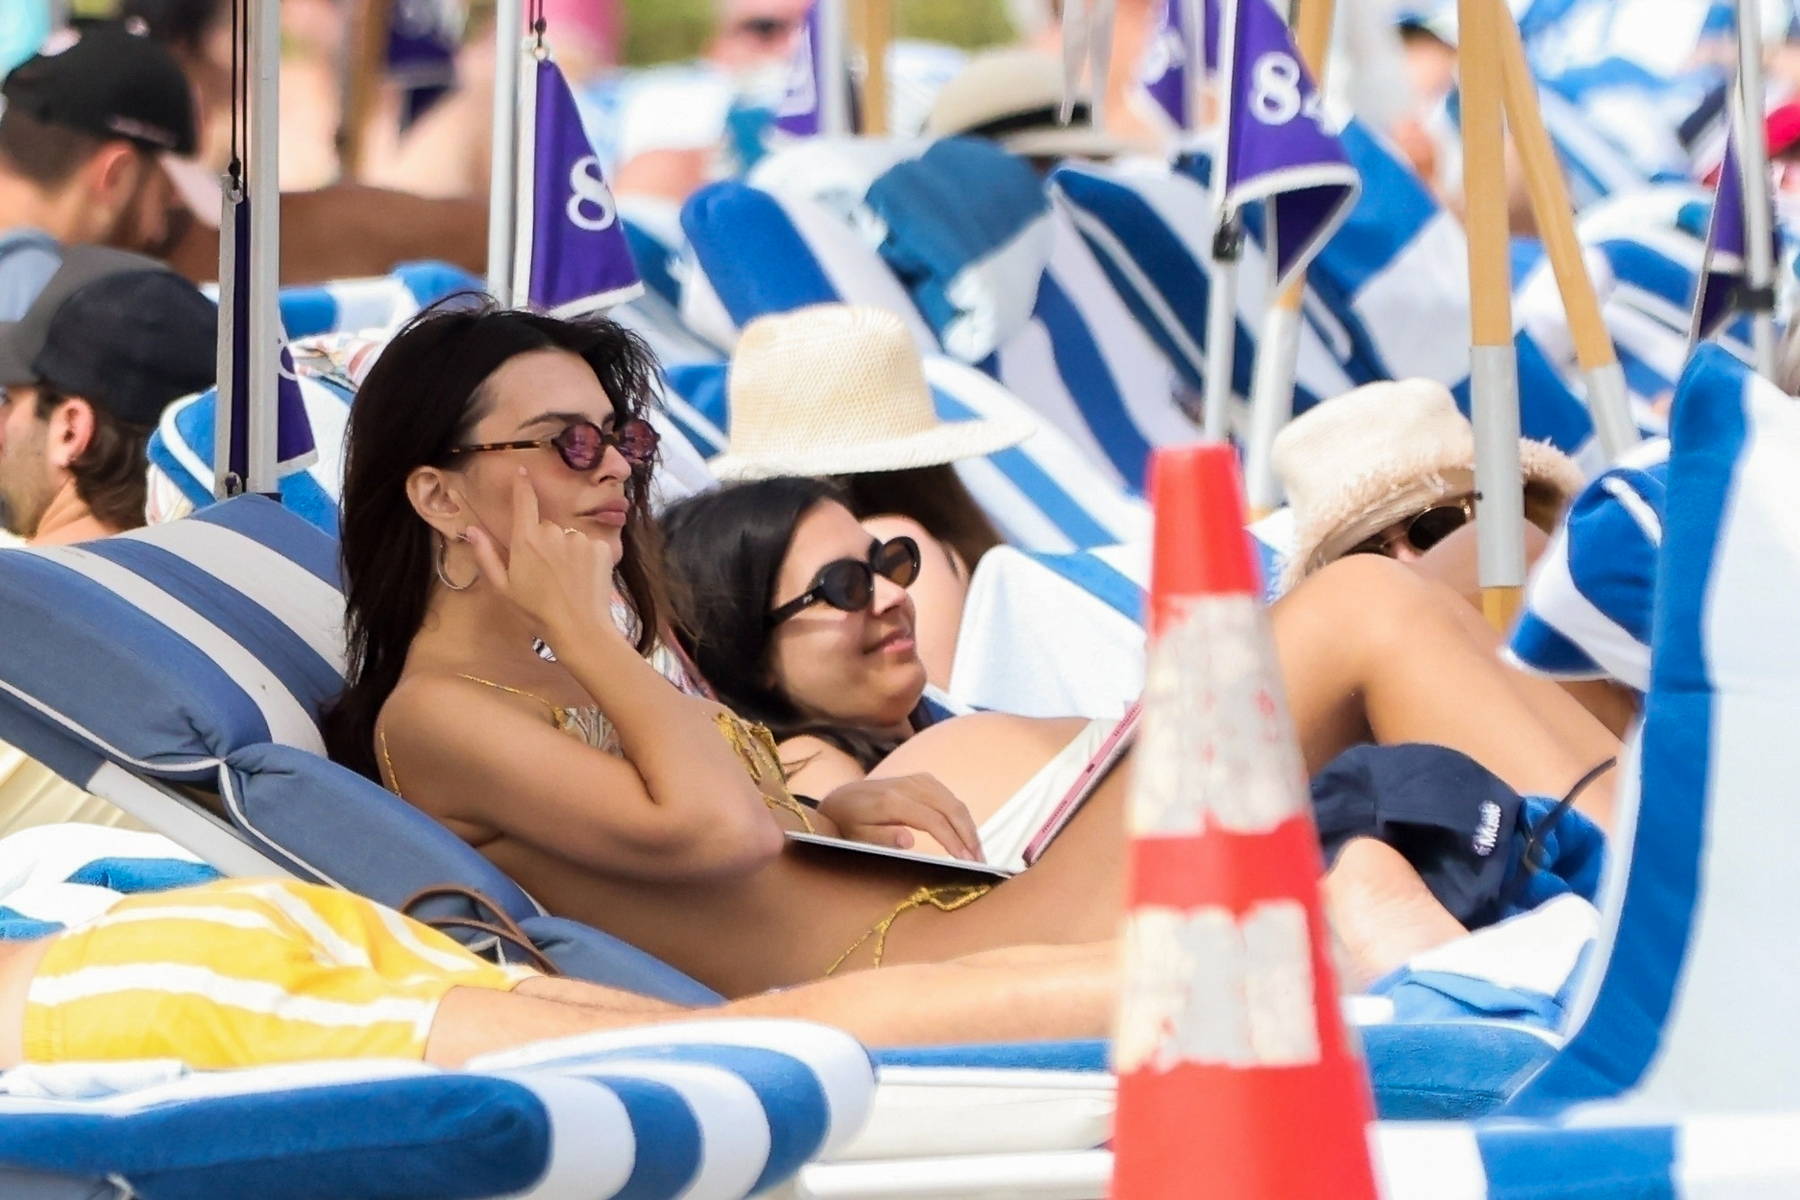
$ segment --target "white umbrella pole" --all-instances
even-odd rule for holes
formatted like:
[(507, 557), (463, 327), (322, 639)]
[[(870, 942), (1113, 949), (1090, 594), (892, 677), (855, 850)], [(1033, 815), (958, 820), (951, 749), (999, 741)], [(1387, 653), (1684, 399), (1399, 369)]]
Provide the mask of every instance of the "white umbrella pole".
[(849, 91), (848, 50), (849, 34), (848, 19), (843, 0), (819, 0), (819, 17), (818, 30), (821, 44), (818, 49), (819, 77), (815, 81), (820, 100), (820, 132), (826, 136), (840, 137), (854, 135), (856, 131), (852, 126), (852, 109)]
[(1766, 143), (1764, 129), (1765, 97), (1760, 6), (1753, 0), (1737, 0), (1740, 104), (1738, 108), (1738, 139), (1746, 224), (1746, 284), (1750, 297), (1755, 365), (1758, 372), (1772, 379), (1775, 367), (1776, 342), (1773, 318), (1774, 268), (1771, 237), (1771, 211)]
[(278, 304), (280, 239), (279, 138), (279, 91), (280, 41), (279, 0), (256, 0), (251, 10), (251, 57), (249, 91), (250, 156), (248, 186), (250, 209), (249, 318), (247, 468), (246, 489), (253, 493), (274, 494), (277, 490), (278, 384), (283, 333)]
[[(1231, 432), (1237, 299), (1236, 274), (1242, 242), (1241, 221), (1227, 210), (1226, 197), (1231, 137), (1231, 106), (1237, 0), (1219, 0), (1220, 34), (1218, 43), (1217, 122), (1220, 133), (1212, 165), (1212, 186), (1214, 215), (1207, 331), (1205, 385), (1203, 399), (1203, 433), (1208, 441), (1224, 441)], [(1199, 71), (1204, 71), (1203, 55), (1196, 59)], [(1195, 43), (1203, 47), (1203, 34)]]
[(495, 0), (495, 66), (490, 169), (487, 285), (489, 293), (502, 305), (512, 305), (517, 212), (516, 207), (517, 172), (519, 163), (518, 98), (524, 17), (523, 0)]

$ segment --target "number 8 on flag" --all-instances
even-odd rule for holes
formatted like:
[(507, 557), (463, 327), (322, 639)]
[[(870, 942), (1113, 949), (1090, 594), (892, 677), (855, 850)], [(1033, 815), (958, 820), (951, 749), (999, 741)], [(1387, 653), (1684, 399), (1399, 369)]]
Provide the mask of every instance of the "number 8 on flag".
[(1360, 191), (1360, 178), (1334, 132), (1326, 126), (1319, 95), (1293, 43), (1289, 29), (1267, 0), (1225, 0), (1231, 49), (1228, 136), (1224, 150), (1225, 210), (1232, 213), (1259, 199), (1268, 201), (1268, 231), (1265, 242), (1272, 247), (1277, 290), (1285, 288), (1344, 220)]

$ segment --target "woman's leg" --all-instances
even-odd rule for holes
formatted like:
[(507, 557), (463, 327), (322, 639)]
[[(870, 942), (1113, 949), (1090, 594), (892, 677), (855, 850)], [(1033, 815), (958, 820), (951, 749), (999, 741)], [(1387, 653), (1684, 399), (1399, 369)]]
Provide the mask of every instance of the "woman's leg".
[[(1456, 594), (1388, 559), (1365, 555), (1339, 560), (1310, 577), (1272, 609), (1275, 644), (1308, 770), (1317, 770), (1343, 750), (1360, 742), (1427, 742), (1462, 750), (1521, 792), (1560, 795), (1599, 761), (1618, 752), (1617, 741), (1583, 708), (1559, 688), (1528, 679), (1504, 667), (1495, 654), (1491, 635)], [(1607, 776), (1585, 791), (1579, 806), (1604, 827), (1611, 825), (1611, 779)]]

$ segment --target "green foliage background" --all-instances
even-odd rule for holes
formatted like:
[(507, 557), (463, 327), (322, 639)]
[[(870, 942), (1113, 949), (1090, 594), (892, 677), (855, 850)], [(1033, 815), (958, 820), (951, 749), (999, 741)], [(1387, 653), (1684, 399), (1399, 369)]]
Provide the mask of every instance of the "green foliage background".
[[(698, 53), (709, 33), (716, 0), (625, 0), (627, 19), (625, 58), (628, 63), (639, 64), (688, 58)], [(1012, 36), (1002, 0), (894, 0), (897, 34), (971, 47), (1006, 41)]]

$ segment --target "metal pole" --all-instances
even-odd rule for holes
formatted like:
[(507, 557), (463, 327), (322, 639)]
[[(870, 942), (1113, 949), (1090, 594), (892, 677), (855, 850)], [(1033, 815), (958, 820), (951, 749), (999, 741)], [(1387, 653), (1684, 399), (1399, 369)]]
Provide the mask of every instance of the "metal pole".
[(1772, 379), (1775, 367), (1776, 344), (1773, 316), (1774, 267), (1771, 236), (1772, 220), (1764, 123), (1765, 99), (1760, 11), (1754, 0), (1737, 0), (1740, 100), (1738, 134), (1746, 228), (1746, 280), (1753, 331), (1754, 365), (1759, 373)]
[(279, 89), (280, 41), (279, 0), (256, 0), (252, 12), (249, 105), (250, 151), (248, 189), (250, 205), (249, 324), (248, 470), (245, 485), (249, 492), (275, 495), (277, 488), (278, 384), (283, 333), (278, 304), (280, 245), (279, 136)]
[(820, 114), (820, 133), (825, 136), (841, 137), (854, 135), (850, 97), (847, 48), (849, 39), (848, 22), (843, 0), (817, 0), (819, 7), (818, 33), (821, 43), (818, 52), (819, 72), (814, 84), (819, 90)]
[(1212, 185), (1215, 217), (1207, 328), (1205, 388), (1203, 398), (1203, 433), (1209, 441), (1223, 441), (1229, 436), (1233, 403), (1233, 374), (1236, 331), (1236, 275), (1238, 255), (1242, 243), (1241, 220), (1227, 211), (1226, 195), (1231, 145), (1232, 98), (1237, 0), (1220, 0), (1218, 8), (1221, 20), (1219, 44), (1218, 126), (1220, 134), (1213, 160)]
[[(1458, 62), (1463, 102), (1463, 173), (1470, 282), (1472, 419), (1474, 428), (1479, 580), (1485, 616), (1497, 630), (1506, 630), (1518, 612), (1525, 578), (1524, 519), (1516, 354), (1513, 345), (1508, 217), (1506, 206), (1501, 58), (1492, 52), (1472, 53), (1465, 49)], [(1459, 26), (1463, 47), (1494, 47), (1499, 37), (1497, 6), (1490, 0), (1458, 0)]]
[(487, 280), (488, 291), (501, 305), (513, 304), (513, 266), (516, 220), (516, 179), (519, 159), (518, 136), (518, 94), (524, 19), (523, 0), (495, 0), (495, 66), (490, 169)]

